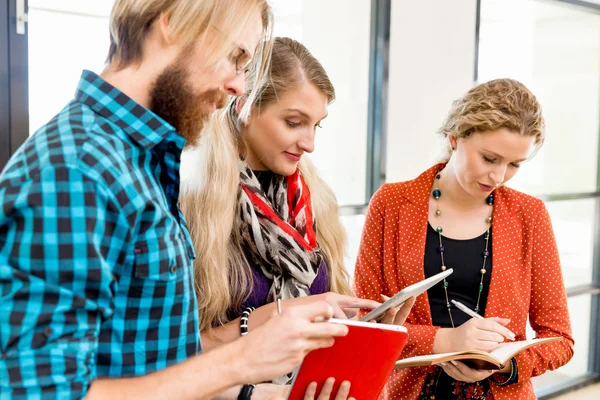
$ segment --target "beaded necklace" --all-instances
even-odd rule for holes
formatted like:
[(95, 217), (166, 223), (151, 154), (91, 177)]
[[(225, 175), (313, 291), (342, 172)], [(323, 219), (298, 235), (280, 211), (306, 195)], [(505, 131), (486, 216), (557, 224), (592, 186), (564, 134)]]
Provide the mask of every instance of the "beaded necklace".
[[(483, 282), (486, 271), (486, 265), (489, 254), (489, 243), (490, 231), (492, 223), (492, 216), (494, 200), (493, 194), (491, 194), (487, 197), (486, 202), (490, 207), (490, 213), (486, 220), (488, 228), (485, 234), (485, 247), (482, 253), (483, 259), (483, 264), (480, 270), (481, 277), (480, 280), (477, 303), (474, 311), (479, 314), (480, 306), (480, 300), (483, 289)], [(441, 261), (441, 271), (445, 271), (447, 268), (444, 261), (444, 248), (442, 242), (442, 227), (438, 225), (436, 229), (439, 239), (439, 243), (438, 252), (440, 253)], [(454, 324), (452, 316), (451, 307), (448, 295), (448, 283), (445, 278), (443, 281), (443, 286), (445, 294), (446, 304), (452, 326), (454, 328)], [(436, 201), (436, 208), (435, 217), (441, 217), (442, 213), (439, 207), (439, 199), (441, 196), (441, 191), (436, 186), (431, 193)], [(436, 185), (440, 178), (440, 173), (435, 176)]]

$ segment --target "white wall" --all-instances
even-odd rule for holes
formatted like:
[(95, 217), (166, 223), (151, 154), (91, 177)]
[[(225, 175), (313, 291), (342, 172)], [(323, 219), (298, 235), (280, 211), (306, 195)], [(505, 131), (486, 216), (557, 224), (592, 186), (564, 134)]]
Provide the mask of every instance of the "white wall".
[(387, 161), (387, 181), (399, 181), (413, 178), (433, 164), (440, 153), (441, 143), (436, 132), (441, 125), (453, 101), (463, 95), (473, 85), (475, 40), (476, 0), (456, 0), (450, 1), (428, 0), (413, 1), (393, 0), (392, 5), (390, 51), (390, 73), (388, 98)]

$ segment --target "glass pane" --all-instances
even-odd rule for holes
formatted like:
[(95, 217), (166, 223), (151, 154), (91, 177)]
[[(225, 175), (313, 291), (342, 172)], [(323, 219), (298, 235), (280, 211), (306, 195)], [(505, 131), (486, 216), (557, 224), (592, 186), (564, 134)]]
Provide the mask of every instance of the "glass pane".
[[(547, 393), (551, 391), (553, 386), (563, 384), (575, 378), (584, 376), (588, 371), (588, 359), (590, 340), (589, 336), (590, 330), (591, 304), (592, 295), (583, 295), (568, 299), (568, 303), (575, 343), (574, 350), (574, 356), (568, 364), (554, 371), (550, 371), (540, 376), (533, 378), (534, 387), (537, 394)], [(528, 337), (534, 337), (534, 332), (528, 328)]]
[[(367, 122), (370, 31), (370, 2), (354, 0), (350, 8), (346, 0), (332, 0), (324, 3), (316, 0), (294, 1), (274, 0), (273, 5), (276, 16), (276, 35), (293, 37), (306, 45), (325, 67), (336, 89), (337, 99), (330, 108), (329, 114), (317, 136), (316, 149), (312, 156), (323, 177), (332, 187), (338, 198), (339, 204), (365, 204)], [(29, 5), (29, 70), (30, 128), (31, 134), (45, 123), (72, 98), (82, 69), (102, 72), (109, 44), (108, 17), (114, 0), (91, 1), (59, 0), (50, 1), (30, 0)]]
[(100, 73), (103, 69), (109, 46), (108, 16), (114, 0), (61, 1), (29, 0), (28, 46), (29, 66), (29, 95), (30, 135), (51, 118), (73, 98), (82, 70), (87, 69)]
[(368, 98), (370, 31), (370, 9), (371, 5), (369, 1), (353, 0), (349, 4), (348, 0), (309, 0), (297, 1), (275, 0), (271, 2), (275, 13), (275, 35), (291, 37), (303, 43), (325, 68), (336, 90), (336, 101), (329, 107), (329, 114), (322, 124), (323, 128), (318, 131), (314, 152), (311, 156), (325, 180), (333, 189), (340, 205), (357, 205), (365, 203), (367, 126), (368, 122)]
[(532, 194), (569, 193), (596, 191), (600, 97), (600, 15), (556, 1), (552, 2), (536, 0), (482, 0), (479, 51), (479, 80), (482, 82), (497, 78), (510, 77), (521, 81), (535, 93), (542, 105), (547, 124), (547, 139), (539, 154), (510, 182), (511, 186)]
[(362, 232), (365, 221), (365, 214), (358, 214), (356, 215), (352, 215), (342, 216), (341, 219), (348, 236), (348, 247), (345, 262), (346, 267), (350, 275), (351, 280), (352, 282), (356, 260), (358, 254)]
[(566, 287), (588, 284), (592, 282), (594, 239), (594, 220), (596, 199), (584, 199), (582, 200), (559, 201), (547, 202), (546, 205), (550, 214), (557, 243)]

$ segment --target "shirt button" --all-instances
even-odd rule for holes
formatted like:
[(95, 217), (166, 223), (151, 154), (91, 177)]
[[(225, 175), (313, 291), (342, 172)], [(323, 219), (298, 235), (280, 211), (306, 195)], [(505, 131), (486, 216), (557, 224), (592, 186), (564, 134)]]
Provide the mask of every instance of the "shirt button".
[(172, 272), (173, 274), (176, 273), (177, 269), (177, 266), (174, 265), (170, 267), (171, 274)]
[(50, 337), (53, 333), (53, 331), (51, 327), (46, 327), (43, 332), (46, 337)]

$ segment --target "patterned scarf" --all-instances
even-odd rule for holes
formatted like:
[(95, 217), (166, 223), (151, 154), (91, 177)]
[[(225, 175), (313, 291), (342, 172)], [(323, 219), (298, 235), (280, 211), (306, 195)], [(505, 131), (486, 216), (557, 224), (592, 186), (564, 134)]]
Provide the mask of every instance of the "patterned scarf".
[(272, 283), (266, 302), (275, 301), (278, 297), (282, 300), (310, 295), (310, 288), (318, 273), (318, 268), (322, 258), (316, 240), (316, 231), (310, 192), (299, 170), (287, 177), (275, 174), (265, 192), (254, 173), (246, 164), (242, 164), (240, 172), (241, 186), (239, 201), (239, 207), (241, 219), (242, 247), (250, 264), (261, 268), (263, 273)]

